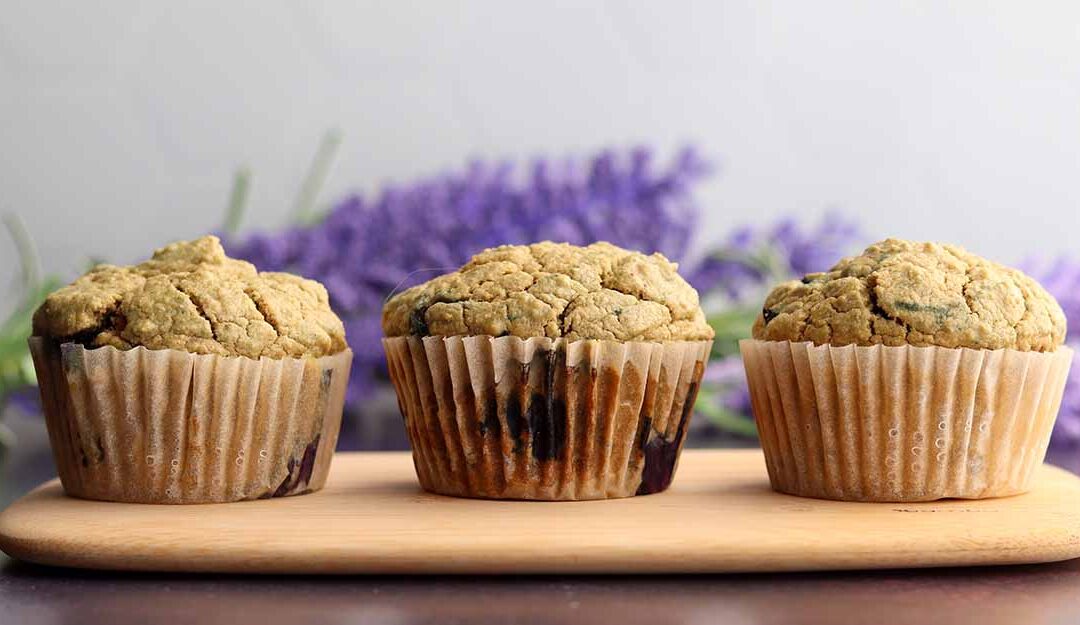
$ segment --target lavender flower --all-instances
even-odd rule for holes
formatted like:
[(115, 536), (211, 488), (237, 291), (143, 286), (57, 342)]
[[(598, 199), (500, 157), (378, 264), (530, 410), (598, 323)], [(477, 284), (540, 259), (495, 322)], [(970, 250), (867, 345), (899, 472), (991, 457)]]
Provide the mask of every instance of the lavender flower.
[(741, 357), (729, 357), (709, 363), (706, 371), (704, 383), (719, 386), (728, 390), (721, 402), (722, 407), (735, 414), (748, 415), (752, 412), (749, 391), (745, 383), (745, 371)]
[[(1058, 451), (1075, 451), (1080, 450), (1080, 357), (1074, 356), (1058, 417), (1051, 438), (1051, 447)], [(1072, 344), (1073, 350), (1080, 350), (1080, 345)]]
[(791, 218), (783, 219), (770, 227), (762, 229), (742, 228), (736, 230), (720, 248), (708, 255), (690, 275), (690, 282), (701, 292), (722, 291), (729, 299), (737, 302), (777, 281), (826, 270), (852, 248), (861, 237), (857, 224), (836, 214), (830, 214), (813, 227), (804, 227)]
[(602, 240), (647, 252), (659, 251), (676, 260), (684, 259), (700, 215), (689, 191), (709, 170), (692, 150), (683, 151), (667, 168), (656, 168), (649, 150), (637, 149), (623, 155), (605, 151), (582, 165), (570, 160), (562, 162), (539, 160), (523, 173), (508, 162), (492, 165), (476, 161), (460, 171), (399, 186), (386, 186), (374, 199), (354, 194), (336, 205), (321, 222), (309, 227), (293, 227), (276, 234), (259, 233), (242, 240), (234, 238), (225, 241), (231, 255), (251, 261), (263, 270), (295, 272), (322, 282), (327, 287), (333, 307), (342, 316), (355, 357), (347, 400), (357, 402), (372, 383), (385, 375), (381, 344), (380, 314), (385, 300), (395, 292), (456, 268), (481, 249), (495, 245), (529, 243), (546, 239), (581, 244)]
[(28, 415), (34, 415), (42, 413), (40, 393), (36, 385), (26, 384), (16, 389), (12, 390), (6, 399), (9, 403), (21, 412)]
[(1080, 262), (1066, 257), (1061, 257), (1053, 260), (1030, 259), (1021, 264), (1020, 268), (1033, 277), (1056, 298), (1063, 308), (1068, 321), (1067, 342), (1080, 342)]
[(1067, 451), (1074, 452), (1080, 450), (1080, 262), (1063, 257), (1049, 262), (1032, 259), (1022, 264), (1021, 268), (1038, 281), (1054, 296), (1061, 305), (1067, 317), (1068, 325), (1066, 341), (1076, 352), (1065, 388), (1064, 395), (1050, 443), (1051, 449), (1058, 452)]

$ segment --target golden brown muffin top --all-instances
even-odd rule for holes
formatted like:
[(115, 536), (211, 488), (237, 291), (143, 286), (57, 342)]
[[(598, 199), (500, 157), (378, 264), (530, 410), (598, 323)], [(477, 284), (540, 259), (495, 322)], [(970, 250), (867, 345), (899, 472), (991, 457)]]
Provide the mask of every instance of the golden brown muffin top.
[(752, 330), (755, 339), (839, 345), (933, 345), (954, 348), (993, 349), (1008, 348), (1026, 351), (1053, 351), (1063, 343), (1066, 331), (1066, 318), (1058, 302), (1033, 279), (1019, 271), (976, 256), (957, 246), (889, 239), (871, 245), (861, 255), (840, 260), (829, 272), (809, 274), (801, 280), (782, 283), (769, 294)]
[(100, 264), (69, 285), (50, 294), (32, 318), (34, 335), (96, 347), (110, 345), (124, 350), (140, 345), (150, 349), (175, 349), (193, 353), (256, 358), (315, 357), (336, 353), (346, 348), (342, 321), (331, 310), (325, 288), (320, 283), (285, 273), (258, 272), (252, 264), (227, 257), (217, 237), (207, 236), (192, 241), (174, 243), (156, 251), (151, 259), (129, 268)]
[(427, 336), (481, 335), (629, 341), (670, 341), (711, 339), (715, 333), (705, 320), (696, 291), (677, 274), (677, 265), (658, 253), (649, 256), (602, 242), (583, 247), (562, 243), (544, 242), (525, 246), (501, 246), (480, 252), (456, 272), (446, 274), (397, 294), (384, 306), (382, 324), (386, 336), (418, 335)]

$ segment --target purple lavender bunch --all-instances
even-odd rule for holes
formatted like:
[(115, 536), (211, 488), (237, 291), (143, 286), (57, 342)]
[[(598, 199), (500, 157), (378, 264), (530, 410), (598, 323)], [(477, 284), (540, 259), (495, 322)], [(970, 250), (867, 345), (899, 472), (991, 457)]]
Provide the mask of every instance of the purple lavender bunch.
[(1061, 257), (1050, 261), (1031, 259), (1021, 264), (1021, 268), (1035, 279), (1055, 297), (1062, 307), (1068, 320), (1067, 342), (1074, 343), (1080, 342), (1080, 262), (1066, 257)]
[(1080, 262), (1062, 257), (1052, 261), (1030, 260), (1022, 264), (1022, 268), (1045, 287), (1060, 303), (1067, 317), (1068, 327), (1066, 341), (1078, 354), (1074, 359), (1065, 388), (1064, 395), (1050, 443), (1052, 452), (1080, 452)]
[(848, 252), (861, 237), (858, 224), (837, 214), (828, 214), (819, 223), (811, 225), (801, 224), (792, 218), (785, 218), (766, 228), (743, 227), (734, 231), (724, 244), (707, 256), (690, 275), (690, 281), (701, 292), (721, 291), (731, 300), (738, 302), (780, 280), (826, 270)]
[[(1063, 451), (1075, 451), (1080, 450), (1080, 361), (1080, 357), (1075, 356), (1066, 384), (1064, 396), (1051, 438), (1051, 446), (1054, 450)], [(1073, 344), (1073, 350), (1079, 349), (1080, 345)]]
[(272, 234), (258, 233), (244, 239), (226, 239), (229, 254), (251, 261), (262, 270), (290, 271), (321, 281), (328, 289), (333, 307), (344, 319), (347, 337), (355, 355), (347, 400), (355, 405), (372, 383), (385, 376), (380, 323), (382, 305), (391, 294), (462, 265), (473, 253), (494, 245), (530, 243), (547, 239), (585, 245), (598, 240), (648, 252), (658, 251), (677, 261), (684, 258), (701, 214), (690, 195), (691, 187), (710, 171), (693, 150), (684, 150), (667, 167), (657, 167), (649, 150), (637, 149), (625, 154), (603, 152), (584, 162), (537, 160), (524, 172), (507, 163), (473, 162), (463, 170), (407, 184), (386, 186), (374, 198), (356, 194), (335, 205), (321, 221)]

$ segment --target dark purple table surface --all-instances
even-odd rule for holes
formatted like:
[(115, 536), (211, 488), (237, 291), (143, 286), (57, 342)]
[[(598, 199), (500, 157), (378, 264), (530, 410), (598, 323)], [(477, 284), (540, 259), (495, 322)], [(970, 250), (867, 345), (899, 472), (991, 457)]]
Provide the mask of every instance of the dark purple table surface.
[[(1035, 566), (771, 575), (588, 577), (258, 577), (111, 573), (37, 567), (0, 558), (0, 624), (112, 624), (172, 622), (211, 624), (248, 622), (301, 624), (330, 623), (616, 623), (621, 624), (704, 623), (914, 623), (1080, 623), (1080, 560)], [(51, 461), (39, 421), (17, 416), (8, 418), (19, 437), (19, 445), (5, 457), (0, 481), (0, 506), (52, 475)]]

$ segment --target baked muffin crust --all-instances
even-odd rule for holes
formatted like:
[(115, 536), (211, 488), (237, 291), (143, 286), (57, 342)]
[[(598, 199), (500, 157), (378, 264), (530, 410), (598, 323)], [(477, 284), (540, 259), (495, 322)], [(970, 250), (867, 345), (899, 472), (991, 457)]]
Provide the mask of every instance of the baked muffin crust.
[(331, 310), (325, 288), (320, 283), (284, 273), (258, 272), (252, 264), (228, 258), (217, 237), (208, 236), (192, 241), (174, 243), (156, 251), (150, 260), (131, 267), (99, 265), (73, 283), (49, 295), (33, 317), (33, 334), (65, 342), (79, 342), (91, 348), (109, 345), (125, 350), (140, 345), (150, 349), (175, 349), (194, 353), (255, 358), (318, 357), (342, 351), (346, 346), (342, 321)]
[(713, 333), (700, 307), (697, 292), (677, 274), (677, 265), (658, 253), (648, 256), (603, 242), (581, 247), (563, 243), (544, 242), (525, 246), (501, 246), (478, 253), (458, 271), (438, 277), (393, 296), (384, 307), (382, 323), (386, 336), (420, 335), (427, 336), (481, 335), (631, 341), (672, 341), (712, 339)]
[(806, 275), (802, 280), (782, 283), (769, 294), (753, 328), (754, 339), (839, 345), (909, 345), (995, 349), (1008, 348), (1026, 351), (1052, 351), (1064, 343), (1067, 321), (1059, 304), (1042, 286), (1021, 272), (977, 256), (957, 246), (889, 239), (871, 245), (861, 255), (841, 260), (829, 272)]

